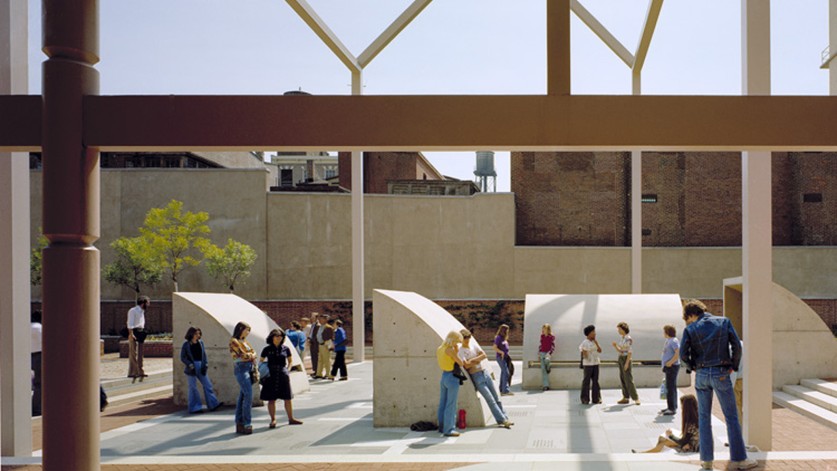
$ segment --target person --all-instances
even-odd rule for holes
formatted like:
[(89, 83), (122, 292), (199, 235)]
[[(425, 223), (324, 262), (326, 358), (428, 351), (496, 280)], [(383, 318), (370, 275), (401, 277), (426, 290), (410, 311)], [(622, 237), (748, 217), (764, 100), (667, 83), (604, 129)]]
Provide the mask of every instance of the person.
[(334, 332), (334, 342), (335, 360), (332, 366), (329, 378), (333, 381), (339, 369), (340, 376), (339, 380), (342, 381), (348, 380), (345, 358), (347, 349), (348, 339), (341, 320), (337, 319), (335, 322), (336, 328)]
[(583, 330), (585, 337), (579, 347), (579, 351), (581, 352), (583, 369), (584, 373), (581, 392), (581, 400), (582, 404), (590, 404), (591, 400), (590, 391), (592, 381), (592, 404), (602, 404), (600, 386), (598, 380), (599, 376), (600, 354), (602, 350), (596, 339), (596, 331), (594, 325), (588, 325)]
[(185, 366), (184, 372), (187, 376), (188, 386), (188, 409), (190, 413), (203, 413), (203, 406), (197, 384), (199, 381), (203, 388), (207, 408), (211, 411), (217, 410), (222, 404), (217, 398), (211, 382), (207, 376), (208, 364), (206, 352), (202, 337), (202, 330), (191, 325), (184, 336), (185, 340), (181, 348), (180, 360)]
[(461, 329), (460, 333), (463, 339), (458, 351), (458, 355), (470, 376), (475, 388), (484, 398), (492, 414), (499, 425), (509, 429), (513, 423), (509, 421), (508, 415), (504, 411), (502, 404), (497, 394), (490, 376), (486, 373), (482, 367), (482, 363), (487, 357), (484, 351), (475, 343), (471, 343), (472, 333), (467, 329)]
[(304, 354), (304, 349), (306, 338), (305, 334), (302, 330), (300, 323), (296, 321), (291, 321), (291, 327), (286, 334), (288, 338), (297, 351), (301, 359)]
[(317, 334), (317, 341), (319, 350), (317, 364), (315, 371), (315, 378), (324, 379), (328, 378), (330, 372), (331, 362), (331, 355), (330, 353), (333, 348), (332, 344), (333, 336), (333, 329), (329, 323), (329, 315), (322, 315), (318, 317), (319, 327)]
[(42, 372), (42, 314), (40, 310), (33, 310), (30, 315), (31, 331), (31, 355), (32, 385), (32, 416), (40, 416), (42, 412), (42, 398), (41, 400), (42, 384), (41, 380)]
[(495, 337), (493, 346), (496, 360), (500, 367), (501, 372), (500, 385), (500, 395), (507, 396), (513, 395), (509, 388), (511, 382), (509, 366), (508, 363), (510, 359), (509, 352), (509, 345), (508, 340), (509, 326), (503, 323), (498, 329)]
[(320, 326), (318, 321), (319, 315), (317, 312), (312, 312), (310, 318), (311, 322), (311, 326), (308, 332), (305, 333), (308, 340), (311, 359), (312, 372), (311, 377), (313, 378), (317, 378), (317, 367), (319, 351), (319, 346), (318, 337)]
[(252, 427), (251, 423), (252, 413), (253, 385), (251, 378), (251, 371), (255, 366), (256, 356), (253, 347), (245, 340), (251, 330), (250, 326), (244, 322), (238, 322), (235, 327), (229, 345), (230, 352), (234, 361), (234, 376), (240, 387), (240, 392), (236, 404), (235, 415), (236, 433), (248, 435), (252, 433)]
[(100, 383), (100, 412), (104, 412), (104, 411), (109, 403), (107, 394), (106, 393), (102, 385)]
[(611, 343), (618, 353), (618, 368), (622, 394), (622, 398), (616, 404), (624, 405), (629, 403), (629, 395), (636, 405), (641, 405), (634, 383), (632, 373), (632, 338), (629, 334), (630, 330), (628, 323), (620, 322), (617, 326), (617, 331), (620, 336), (619, 341)]
[(739, 338), (728, 318), (711, 315), (703, 303), (697, 300), (686, 300), (683, 309), (683, 318), (686, 324), (681, 343), (681, 358), (687, 367), (687, 373), (691, 370), (696, 371), (695, 386), (698, 402), (700, 441), (700, 458), (704, 469), (712, 469), (714, 453), (711, 419), (713, 390), (718, 399), (725, 419), (730, 449), (730, 469), (749, 469), (759, 465), (755, 459), (748, 459), (743, 439), (729, 373), (738, 369), (741, 356), (741, 346)]
[(286, 334), (280, 327), (270, 331), (266, 341), (266, 345), (260, 355), (262, 362), (267, 362), (270, 375), (263, 379), (260, 395), (260, 399), (267, 402), (267, 408), (271, 420), (268, 428), (272, 429), (276, 427), (275, 413), (276, 409), (276, 399), (284, 400), (284, 406), (290, 425), (299, 425), (303, 423), (294, 417), (292, 403), (293, 395), (291, 387), (289, 371), (293, 363), (292, 353), (289, 347), (284, 344)]
[(552, 329), (551, 325), (547, 323), (542, 326), (539, 350), (539, 357), (542, 377), (543, 391), (547, 391), (550, 389), (549, 374), (551, 370), (551, 356), (554, 352), (555, 344), (555, 338), (552, 333)]
[(672, 448), (680, 452), (694, 452), (699, 451), (700, 446), (699, 436), (698, 413), (698, 402), (694, 395), (688, 394), (680, 398), (682, 414), (681, 419), (681, 434), (675, 434), (672, 429), (667, 429), (665, 434), (659, 436), (657, 443), (653, 448), (643, 451), (638, 451), (632, 448), (632, 453), (657, 453), (662, 451), (666, 447)]
[(127, 320), (129, 355), (129, 368), (128, 377), (142, 381), (147, 375), (143, 370), (144, 343), (146, 334), (145, 329), (145, 313), (150, 305), (150, 299), (144, 295), (138, 297), (135, 306), (128, 311)]
[(677, 406), (677, 377), (680, 367), (680, 345), (679, 341), (676, 337), (676, 330), (674, 326), (670, 325), (663, 326), (663, 333), (665, 340), (661, 361), (665, 378), (667, 407), (659, 412), (663, 415), (675, 415)]
[(454, 374), (454, 365), (464, 366), (462, 361), (458, 355), (458, 344), (463, 341), (462, 335), (456, 331), (450, 331), (436, 352), (437, 362), (442, 372), (440, 382), (440, 399), (437, 413), (437, 417), (440, 433), (448, 437), (456, 437), (460, 434), (455, 428), (457, 409), (457, 403), (460, 381)]

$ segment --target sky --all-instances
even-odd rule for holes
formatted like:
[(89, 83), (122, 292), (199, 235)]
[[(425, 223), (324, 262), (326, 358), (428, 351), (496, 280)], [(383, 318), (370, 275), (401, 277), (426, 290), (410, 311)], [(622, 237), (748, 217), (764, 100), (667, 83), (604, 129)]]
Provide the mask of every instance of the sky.
[[(184, 95), (188, 94), (275, 95), (298, 89), (317, 95), (350, 95), (351, 76), (348, 70), (283, 0), (100, 0), (100, 94), (105, 95)], [(364, 95), (416, 94), (546, 94), (546, 0), (435, 0), (364, 69)], [(664, 3), (643, 71), (643, 95), (737, 95), (741, 93), (741, 1), (732, 0), (668, 0)], [(773, 95), (828, 95), (828, 72), (819, 68), (822, 50), (828, 45), (828, 0), (771, 0), (771, 70)], [(631, 71), (577, 18), (571, 14), (571, 89), (574, 94), (631, 94)], [(312, 7), (356, 57), (410, 4), (410, 0), (308, 0)], [(636, 48), (648, 5), (648, 0), (580, 0), (632, 53)], [(39, 94), (41, 87), (40, 0), (29, 0), (29, 94)], [(444, 175), (473, 180), (474, 152), (428, 152), (424, 153)], [(509, 150), (496, 150), (497, 190), (509, 191)]]

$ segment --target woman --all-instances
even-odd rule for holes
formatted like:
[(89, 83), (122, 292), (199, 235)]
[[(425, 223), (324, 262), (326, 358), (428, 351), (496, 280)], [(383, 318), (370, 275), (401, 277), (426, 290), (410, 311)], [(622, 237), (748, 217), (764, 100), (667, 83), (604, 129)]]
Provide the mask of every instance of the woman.
[(508, 429), (513, 425), (504, 410), (501, 402), (494, 388), (493, 382), (490, 376), (486, 374), (482, 367), (482, 361), (488, 358), (480, 346), (475, 343), (471, 344), (472, 333), (466, 329), (460, 330), (463, 340), (458, 352), (458, 356), (463, 362), (464, 366), (467, 370), (476, 389), (484, 398), (498, 425)]
[(620, 322), (617, 326), (617, 331), (620, 336), (620, 341), (611, 343), (618, 353), (618, 368), (622, 392), (622, 399), (616, 402), (619, 404), (629, 404), (629, 397), (634, 400), (636, 405), (640, 405), (640, 401), (634, 383), (632, 373), (632, 339), (629, 334), (630, 330), (628, 324), (624, 322)]
[(541, 331), (539, 353), (539, 357), (541, 368), (543, 388), (543, 391), (549, 391), (549, 375), (551, 368), (551, 356), (554, 352), (555, 344), (555, 338), (552, 333), (552, 329), (550, 324), (544, 324)]
[(682, 409), (682, 435), (675, 435), (672, 430), (668, 429), (664, 435), (659, 436), (656, 446), (646, 451), (639, 451), (632, 449), (632, 453), (654, 453), (661, 452), (665, 446), (675, 449), (679, 452), (699, 452), (699, 446), (698, 405), (694, 395), (689, 394), (681, 397), (680, 401)]
[(251, 330), (250, 326), (242, 321), (235, 326), (232, 338), (230, 339), (229, 348), (234, 361), (234, 375), (240, 387), (240, 393), (236, 405), (235, 415), (236, 427), (236, 433), (248, 435), (252, 433), (252, 427), (251, 423), (253, 391), (251, 377), (251, 371), (255, 366), (256, 356), (254, 350), (246, 340)]
[(197, 385), (198, 381), (203, 387), (207, 407), (210, 411), (214, 411), (222, 405), (217, 399), (210, 380), (206, 375), (208, 370), (207, 356), (204, 345), (201, 339), (202, 335), (201, 329), (194, 327), (189, 327), (185, 335), (185, 341), (182, 345), (180, 359), (184, 364), (188, 382), (188, 409), (190, 413), (199, 413), (204, 411)]
[(437, 415), (439, 429), (441, 433), (448, 437), (456, 437), (460, 435), (455, 428), (458, 395), (460, 384), (459, 380), (453, 373), (454, 365), (464, 366), (458, 355), (458, 344), (463, 341), (462, 335), (455, 331), (450, 331), (442, 344), (437, 349), (436, 353), (438, 365), (442, 371), (440, 383), (440, 400)]
[(509, 391), (510, 379), (508, 362), (510, 361), (509, 352), (509, 346), (508, 339), (509, 326), (503, 323), (498, 329), (494, 342), (494, 348), (496, 360), (499, 365), (501, 370), (500, 387), (501, 396), (507, 396), (514, 394)]
[(263, 380), (260, 399), (267, 402), (267, 407), (271, 420), (269, 428), (274, 429), (276, 425), (275, 413), (276, 407), (275, 401), (281, 398), (284, 402), (284, 406), (290, 425), (298, 425), (304, 422), (294, 419), (292, 401), (293, 395), (290, 382), (289, 371), (292, 365), (292, 353), (289, 347), (284, 344), (286, 334), (280, 327), (271, 331), (266, 340), (266, 345), (261, 354), (261, 362), (267, 362), (270, 374)]
[(676, 337), (676, 328), (670, 325), (665, 325), (663, 331), (665, 341), (661, 360), (665, 376), (667, 407), (659, 412), (663, 415), (675, 415), (677, 407), (677, 377), (680, 367), (679, 355), (680, 351), (680, 346), (679, 341)]

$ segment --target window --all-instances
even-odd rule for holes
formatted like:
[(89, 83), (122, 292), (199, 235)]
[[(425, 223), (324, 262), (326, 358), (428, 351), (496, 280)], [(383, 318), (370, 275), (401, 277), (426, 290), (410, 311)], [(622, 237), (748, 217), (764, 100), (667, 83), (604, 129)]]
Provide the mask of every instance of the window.
[(657, 203), (657, 195), (655, 194), (642, 194), (641, 197), (641, 202), (644, 203)]
[(806, 203), (821, 203), (822, 201), (822, 194), (820, 193), (807, 193), (803, 195), (803, 202)]
[(280, 169), (280, 186), (284, 187), (288, 187), (293, 186), (293, 169)]

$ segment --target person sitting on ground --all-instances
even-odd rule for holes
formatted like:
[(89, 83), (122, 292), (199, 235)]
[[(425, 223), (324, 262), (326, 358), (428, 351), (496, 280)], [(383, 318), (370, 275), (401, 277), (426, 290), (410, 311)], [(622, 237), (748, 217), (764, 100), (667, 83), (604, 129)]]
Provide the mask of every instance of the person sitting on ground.
[(667, 429), (664, 435), (659, 436), (657, 443), (653, 448), (643, 451), (638, 451), (632, 448), (632, 453), (657, 453), (662, 451), (666, 447), (672, 448), (680, 452), (688, 452), (690, 453), (699, 451), (698, 403), (695, 395), (687, 394), (680, 398), (682, 418), (681, 427), (682, 431), (680, 435), (675, 434), (672, 429)]

